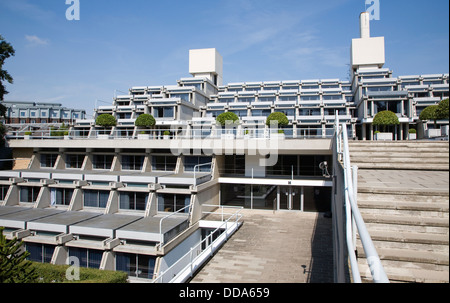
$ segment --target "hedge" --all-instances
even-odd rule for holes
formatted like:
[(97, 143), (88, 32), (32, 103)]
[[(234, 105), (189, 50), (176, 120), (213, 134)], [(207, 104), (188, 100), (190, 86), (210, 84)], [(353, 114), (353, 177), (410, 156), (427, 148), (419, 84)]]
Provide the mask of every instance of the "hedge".
[(47, 263), (41, 263), (33, 262), (32, 266), (36, 271), (40, 277), (38, 283), (127, 283), (128, 276), (127, 273), (120, 271), (111, 271), (80, 267), (80, 281), (70, 281), (66, 279), (66, 271), (71, 266), (67, 265), (55, 265)]
[(98, 116), (96, 120), (96, 125), (104, 127), (110, 127), (115, 126), (117, 125), (117, 121), (115, 117), (110, 114), (102, 114)]
[(226, 121), (232, 121), (233, 123), (237, 123), (239, 120), (239, 118), (235, 113), (231, 112), (227, 112), (220, 114), (216, 119), (216, 121), (222, 126), (226, 124)]
[(148, 128), (153, 126), (156, 124), (156, 120), (155, 119), (152, 115), (148, 114), (142, 114), (136, 119), (135, 124), (136, 126), (141, 127), (146, 127)]
[(271, 126), (271, 121), (278, 121), (278, 127), (280, 127), (287, 126), (289, 123), (289, 121), (287, 117), (284, 113), (280, 112), (274, 112), (269, 115), (266, 121), (266, 125), (269, 126)]

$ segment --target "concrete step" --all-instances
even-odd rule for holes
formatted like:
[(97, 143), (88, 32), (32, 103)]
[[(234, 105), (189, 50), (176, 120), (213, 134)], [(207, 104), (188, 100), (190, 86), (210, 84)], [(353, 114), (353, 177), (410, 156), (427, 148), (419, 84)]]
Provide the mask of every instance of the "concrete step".
[(449, 148), (449, 141), (386, 141), (382, 142), (378, 141), (349, 141), (349, 148), (358, 147), (393, 147), (412, 148), (416, 148), (420, 147), (425, 148)]
[(362, 217), (366, 223), (372, 223), (387, 224), (396, 225), (417, 226), (438, 227), (442, 227), (449, 228), (449, 218), (420, 217), (408, 217), (393, 215), (387, 216), (389, 215), (379, 215), (367, 214)]
[(350, 159), (352, 164), (356, 165), (359, 163), (391, 163), (389, 164), (396, 163), (404, 163), (409, 164), (414, 163), (439, 164), (448, 164), (449, 160), (448, 156), (446, 157), (441, 157), (438, 155), (434, 155), (431, 157), (424, 157), (423, 155), (420, 157), (401, 157), (399, 154), (395, 157), (391, 157), (386, 155), (382, 155), (375, 155), (369, 156), (371, 155), (352, 156)]
[(419, 162), (415, 163), (405, 163), (385, 162), (381, 163), (359, 162), (352, 162), (351, 161), (352, 165), (357, 165), (361, 169), (374, 169), (397, 170), (418, 170), (441, 171), (449, 171), (449, 164), (442, 163), (438, 164), (420, 163)]
[(382, 184), (371, 184), (369, 185), (358, 185), (358, 200), (387, 201), (430, 202), (441, 202), (448, 203), (449, 199), (449, 189), (427, 188), (418, 188), (396, 187), (387, 187)]
[[(407, 231), (402, 232), (390, 231), (370, 230), (369, 232), (376, 249), (404, 249), (418, 251), (424, 251), (444, 253), (448, 255), (449, 251), (449, 242), (448, 235), (444, 234), (429, 234)], [(358, 247), (362, 247), (359, 238), (357, 241)]]
[[(443, 270), (425, 269), (421, 267), (416, 265), (411, 267), (396, 263), (392, 265), (385, 261), (383, 262), (389, 264), (383, 265), (384, 269), (391, 283), (401, 282), (402, 283), (449, 283), (449, 270)], [(365, 259), (358, 261), (359, 268), (363, 282), (372, 282), (372, 278)]]
[(398, 216), (417, 217), (440, 218), (444, 218), (448, 220), (449, 218), (449, 214), (448, 212), (421, 210), (408, 210), (386, 209), (363, 208), (362, 208), (359, 209), (363, 217), (366, 215), (392, 216)]
[[(399, 201), (394, 199), (390, 200), (382, 200), (380, 197), (380, 200), (368, 199), (364, 199), (358, 194), (358, 206), (361, 212), (368, 210), (387, 210), (406, 211), (410, 211), (425, 212), (432, 213), (437, 212), (442, 214), (442, 217), (448, 217), (449, 209), (449, 205), (448, 201), (444, 196), (443, 201), (424, 202), (420, 199), (417, 201), (411, 201), (409, 198), (408, 201)], [(373, 194), (370, 198), (374, 196)]]
[(386, 223), (387, 224), (377, 222), (373, 223), (369, 222), (365, 222), (368, 230), (369, 234), (374, 231), (389, 231), (401, 233), (402, 232), (411, 232), (431, 234), (442, 234), (448, 236), (449, 234), (449, 228), (447, 227), (425, 226), (423, 225), (408, 225), (392, 224), (392, 222)]

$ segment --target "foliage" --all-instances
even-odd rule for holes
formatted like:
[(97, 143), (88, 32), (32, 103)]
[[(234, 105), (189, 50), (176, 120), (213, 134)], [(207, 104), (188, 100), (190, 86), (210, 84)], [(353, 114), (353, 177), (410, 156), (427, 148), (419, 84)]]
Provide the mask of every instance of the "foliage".
[(26, 251), (22, 251), (23, 241), (19, 241), (16, 237), (12, 240), (7, 240), (3, 233), (4, 228), (0, 226), (0, 283), (32, 283), (37, 281), (38, 276), (35, 270), (32, 266), (32, 262), (25, 260), (30, 254)]
[(135, 124), (135, 126), (148, 128), (152, 127), (156, 124), (156, 120), (155, 119), (152, 115), (148, 114), (142, 114), (136, 119)]
[(278, 123), (278, 127), (280, 127), (287, 126), (289, 123), (289, 121), (285, 114), (280, 112), (274, 112), (269, 115), (266, 121), (266, 125), (269, 126), (271, 126), (271, 121), (277, 121)]
[(102, 114), (98, 116), (96, 120), (96, 125), (104, 127), (112, 127), (117, 125), (117, 121), (115, 117), (110, 114)]
[(386, 126), (398, 125), (400, 124), (399, 120), (397, 116), (394, 112), (390, 111), (381, 111), (374, 117), (373, 121), (373, 125), (375, 126), (379, 126), (383, 127), (383, 131), (385, 131), (386, 130)]
[(70, 128), (63, 123), (59, 129), (57, 129), (53, 126), (50, 127), (50, 136), (58, 137), (67, 136), (69, 133), (68, 129)]
[(443, 100), (439, 103), (438, 107), (436, 110), (437, 119), (443, 120), (448, 119), (449, 119), (449, 100), (448, 98), (444, 100)]
[(76, 281), (70, 281), (66, 279), (66, 271), (71, 266), (67, 265), (56, 265), (45, 263), (39, 263), (33, 262), (32, 266), (36, 271), (39, 277), (38, 281), (41, 283), (127, 283), (128, 276), (127, 273), (120, 271), (112, 271), (87, 268), (80, 267), (80, 280)]
[(419, 118), (421, 121), (432, 120), (436, 122), (436, 121), (438, 118), (436, 111), (437, 111), (438, 107), (438, 105), (432, 105), (427, 107), (420, 113)]
[(228, 123), (232, 124), (236, 124), (239, 120), (239, 118), (235, 113), (231, 112), (227, 112), (220, 114), (216, 119), (216, 121), (222, 126), (223, 126), (229, 121)]
[(416, 134), (417, 133), (416, 129), (409, 129), (409, 134)]
[[(6, 59), (10, 57), (15, 55), (15, 51), (11, 44), (3, 40), (5, 39), (0, 35), (0, 101), (4, 101), (4, 95), (8, 94), (5, 87), (3, 83), (5, 81), (11, 84), (13, 83), (13, 79), (9, 73), (5, 70), (3, 70), (3, 65)], [(6, 113), (6, 108), (1, 102), (0, 104), (0, 117), (4, 117)]]
[(170, 135), (170, 131), (166, 130), (167, 131), (164, 131), (163, 135), (168, 136)]

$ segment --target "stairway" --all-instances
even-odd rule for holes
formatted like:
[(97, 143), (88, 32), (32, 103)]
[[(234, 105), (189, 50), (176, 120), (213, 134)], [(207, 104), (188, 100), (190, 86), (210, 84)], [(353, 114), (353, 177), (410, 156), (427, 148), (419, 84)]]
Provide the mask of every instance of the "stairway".
[[(369, 142), (350, 142), (349, 145), (352, 165), (358, 165), (358, 205), (388, 277), (391, 282), (402, 282), (449, 283), (449, 201), (448, 178), (448, 142), (393, 142), (389, 143)], [(357, 245), (358, 261), (362, 277), (367, 282), (372, 280), (361, 243), (358, 238)]]

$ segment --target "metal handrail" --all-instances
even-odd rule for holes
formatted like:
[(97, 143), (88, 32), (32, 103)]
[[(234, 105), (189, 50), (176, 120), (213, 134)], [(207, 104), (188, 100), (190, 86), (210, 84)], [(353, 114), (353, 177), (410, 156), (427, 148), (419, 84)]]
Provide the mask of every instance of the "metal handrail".
[(193, 183), (194, 186), (197, 186), (196, 172), (196, 168), (197, 169), (200, 167), (209, 165), (211, 167), (210, 172), (212, 175), (212, 167), (213, 163), (211, 162), (208, 163), (200, 164), (194, 166), (193, 175), (194, 182)]
[[(345, 202), (347, 222), (346, 223), (347, 247), (350, 260), (352, 276), (355, 283), (361, 283), (361, 277), (358, 266), (355, 250), (356, 233), (355, 228), (351, 225), (356, 225), (363, 247), (372, 277), (375, 283), (389, 283), (389, 280), (385, 272), (382, 264), (369, 233), (367, 229), (356, 202), (356, 184), (354, 184), (357, 175), (352, 175), (348, 143), (347, 125), (344, 123), (339, 127), (337, 122), (337, 130), (336, 137), (338, 153), (342, 155), (344, 170), (345, 198)], [(356, 174), (357, 168), (354, 166), (354, 173)]]
[[(231, 206), (229, 207), (225, 206), (211, 205), (207, 205), (203, 205), (204, 206), (214, 207), (218, 207), (222, 208), (222, 224), (219, 226), (204, 239), (195, 245), (191, 247), (189, 251), (168, 268), (164, 271), (159, 274), (151, 283), (160, 283), (168, 272), (170, 273), (170, 270), (176, 266), (188, 256), (189, 256), (189, 263), (175, 275), (172, 277), (172, 281), (175, 278), (188, 267), (191, 267), (191, 274), (194, 261), (195, 263), (200, 256), (201, 255), (193, 256), (193, 252), (196, 247), (201, 247), (202, 244), (208, 241), (209, 245), (202, 250), (202, 252), (206, 251), (210, 248), (210, 254), (213, 254), (212, 248), (215, 243), (219, 241), (219, 237), (211, 242), (212, 236), (218, 231), (225, 228), (225, 235), (228, 240), (228, 234), (226, 234), (227, 224), (235, 217), (235, 224), (238, 224), (240, 220), (243, 216), (240, 212), (242, 211), (243, 207), (235, 207)], [(233, 208), (238, 209), (235, 213), (231, 214), (227, 220), (223, 221), (223, 208)], [(202, 212), (205, 213), (213, 213), (211, 212)]]
[(161, 219), (159, 223), (159, 227), (160, 239), (159, 248), (162, 248), (164, 244), (164, 234), (162, 232), (162, 222), (166, 219), (179, 213), (185, 209), (191, 206), (189, 205), (186, 206), (182, 208), (177, 211), (167, 215)]

